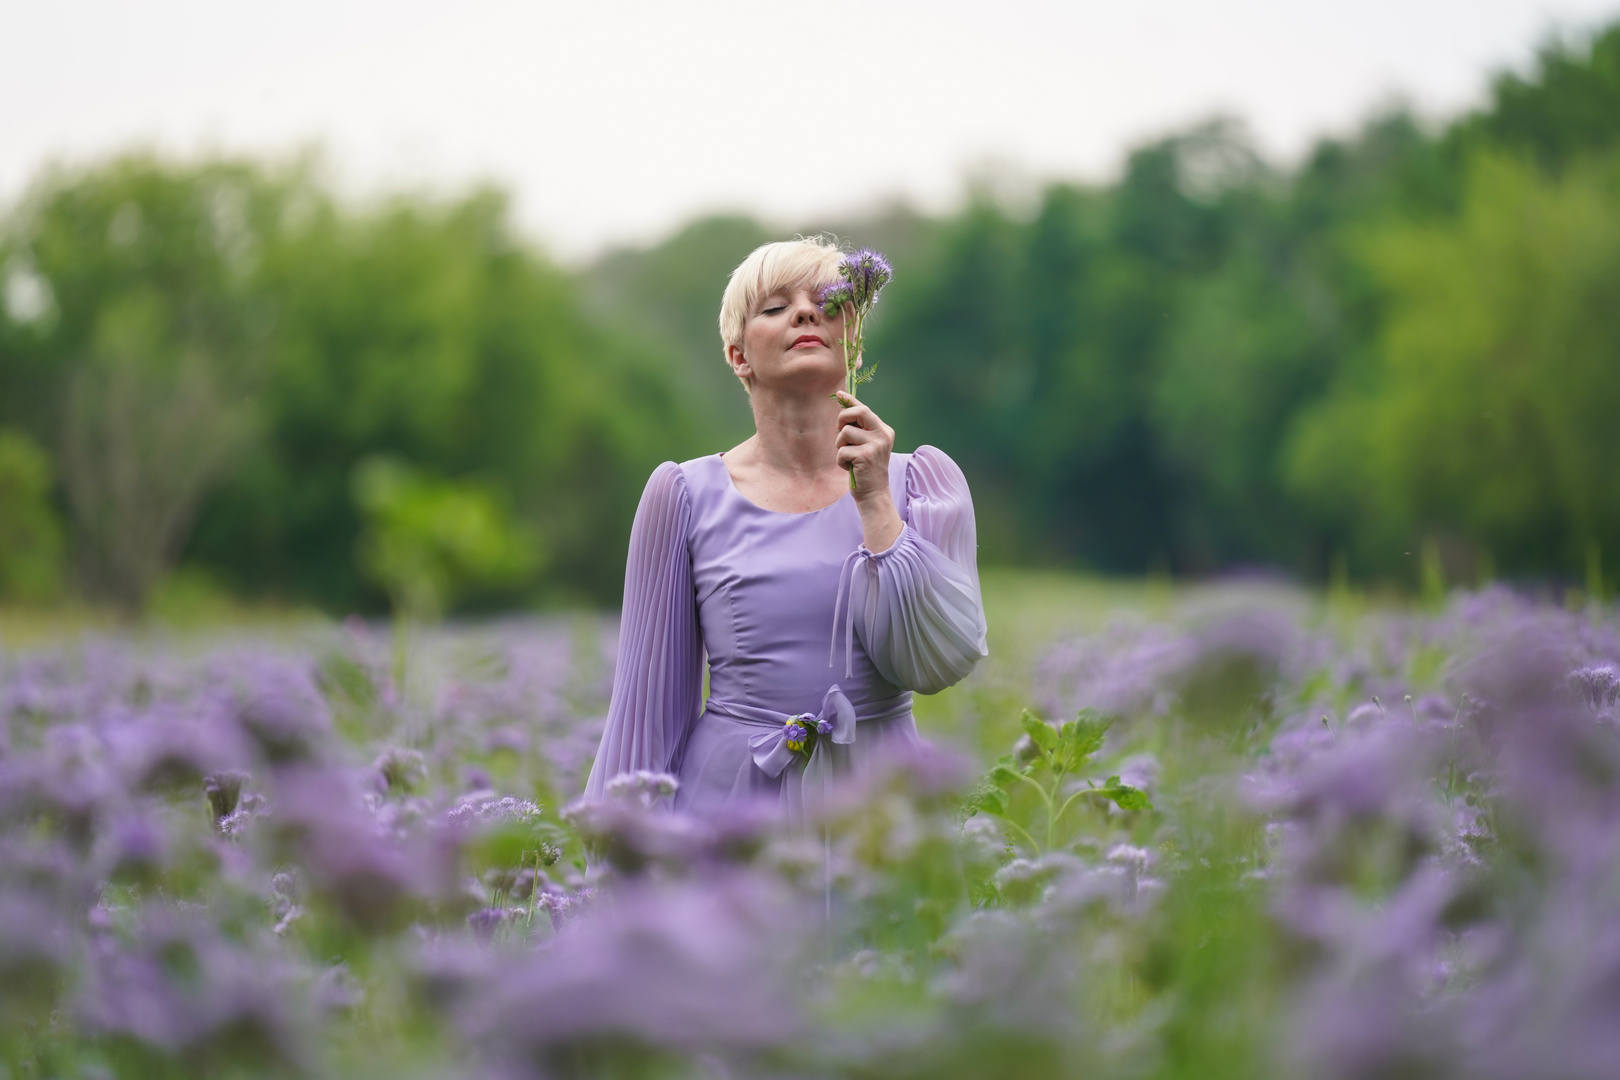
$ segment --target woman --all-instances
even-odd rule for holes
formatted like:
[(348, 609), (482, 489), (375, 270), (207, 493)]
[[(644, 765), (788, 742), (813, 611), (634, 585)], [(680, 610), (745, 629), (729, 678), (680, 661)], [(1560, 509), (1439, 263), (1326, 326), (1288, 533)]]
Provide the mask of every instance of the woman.
[[(726, 360), (749, 394), (757, 433), (730, 451), (657, 467), (645, 488), (631, 532), (617, 668), (606, 726), (586, 790), (587, 799), (601, 798), (614, 776), (639, 770), (668, 771), (679, 779), (675, 808), (711, 815), (741, 801), (769, 796), (796, 812), (805, 769), (858, 763), (885, 745), (916, 742), (911, 692), (934, 693), (960, 680), (987, 653), (971, 501), (963, 474), (945, 453), (925, 445), (912, 454), (892, 454), (894, 433), (869, 407), (844, 394), (843, 316), (828, 317), (815, 301), (818, 287), (838, 277), (839, 250), (817, 238), (763, 245), (732, 272), (719, 317)], [(795, 747), (787, 723), (796, 717), (821, 733)], [(709, 667), (709, 698), (701, 701), (705, 651)]]

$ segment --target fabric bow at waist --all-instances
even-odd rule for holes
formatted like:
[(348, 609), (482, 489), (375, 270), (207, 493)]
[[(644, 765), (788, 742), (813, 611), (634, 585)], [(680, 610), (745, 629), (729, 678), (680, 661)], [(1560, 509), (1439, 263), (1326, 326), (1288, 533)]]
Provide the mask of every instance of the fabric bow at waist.
[(854, 707), (838, 685), (834, 683), (825, 694), (818, 713), (782, 714), (774, 728), (751, 736), (748, 741), (751, 754), (756, 765), (770, 777), (777, 777), (791, 764), (799, 752), (790, 746), (787, 731), (789, 724), (797, 720), (807, 727), (814, 740), (811, 745), (812, 754), (822, 739), (830, 739), (834, 744), (849, 745), (855, 742), (857, 725)]
[[(816, 745), (824, 739), (843, 746), (854, 744), (857, 724), (888, 721), (910, 714), (913, 694), (907, 690), (892, 697), (870, 700), (856, 706), (838, 684), (833, 684), (825, 693), (818, 713), (791, 714), (712, 695), (705, 703), (704, 713), (763, 729), (749, 738), (751, 755), (757, 766), (773, 777), (782, 775), (796, 752), (787, 748), (786, 726), (789, 720), (799, 719), (813, 729), (826, 719), (834, 729), (826, 735), (818, 735)], [(826, 756), (812, 751), (811, 761)]]
[[(773, 778), (781, 775), (798, 753), (788, 746), (787, 725), (796, 720), (813, 732), (817, 732), (813, 746), (826, 739), (840, 745), (852, 745), (856, 739), (857, 711), (839, 685), (833, 684), (825, 693), (818, 712), (791, 714), (711, 697), (706, 704), (706, 712), (764, 729), (748, 739), (751, 756), (758, 767)], [(885, 707), (867, 719), (879, 719), (909, 708), (909, 694), (902, 699), (882, 703)], [(829, 730), (824, 734), (817, 731), (825, 723)]]

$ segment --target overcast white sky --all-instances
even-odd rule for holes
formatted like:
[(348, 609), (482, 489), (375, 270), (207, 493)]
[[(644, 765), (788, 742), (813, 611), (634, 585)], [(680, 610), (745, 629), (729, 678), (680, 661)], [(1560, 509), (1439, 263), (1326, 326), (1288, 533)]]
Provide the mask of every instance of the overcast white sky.
[(740, 207), (783, 222), (862, 208), (897, 194), (938, 209), (957, 197), (964, 169), (989, 159), (1012, 163), (1034, 176), (1110, 177), (1130, 144), (1218, 112), (1242, 116), (1274, 155), (1295, 156), (1319, 133), (1347, 131), (1376, 104), (1400, 96), (1439, 116), (1479, 101), (1491, 70), (1525, 66), (1548, 32), (1582, 30), (1620, 16), (1620, 0), (1132, 0), (1128, 2), (878, 0), (783, 4), (756, 0), (593, 0), (588, 3), (388, 0), (204, 0), (0, 0), (0, 199), (13, 198), (48, 159), (81, 160), (139, 143), (188, 154), (207, 149), (278, 153), (315, 141), (325, 146), (343, 184), (358, 193), (408, 185), (450, 190), (478, 177), (510, 187), (524, 228), (565, 258), (581, 258), (609, 243), (653, 239), (696, 212)]

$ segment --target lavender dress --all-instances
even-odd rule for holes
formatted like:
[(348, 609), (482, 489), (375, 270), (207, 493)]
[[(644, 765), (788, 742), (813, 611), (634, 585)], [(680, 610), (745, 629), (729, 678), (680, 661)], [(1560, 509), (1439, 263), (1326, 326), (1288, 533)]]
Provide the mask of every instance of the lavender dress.
[[(618, 658), (609, 713), (585, 797), (600, 799), (613, 776), (636, 770), (668, 771), (680, 779), (675, 808), (714, 814), (741, 800), (769, 797), (792, 813), (801, 797), (804, 771), (855, 765), (885, 745), (916, 740), (911, 692), (934, 693), (961, 680), (988, 651), (976, 562), (975, 523), (969, 491), (961, 469), (941, 450), (923, 445), (915, 453), (891, 455), (890, 485), (905, 528), (891, 547), (875, 555), (864, 546), (861, 522), (852, 495), (807, 514), (772, 512), (755, 505), (736, 489), (720, 454), (659, 466), (650, 477), (634, 519), (627, 566)], [(814, 741), (813, 761), (785, 746), (783, 725), (796, 714), (832, 729)], [(709, 697), (702, 700), (704, 653), (709, 666)]]

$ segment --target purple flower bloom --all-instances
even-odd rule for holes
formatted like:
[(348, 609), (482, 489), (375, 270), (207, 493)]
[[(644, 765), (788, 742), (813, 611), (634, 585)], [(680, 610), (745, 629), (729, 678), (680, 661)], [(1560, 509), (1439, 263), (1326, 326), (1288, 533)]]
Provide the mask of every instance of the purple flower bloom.
[(210, 922), (161, 908), (143, 913), (131, 944), (108, 940), (94, 955), (78, 1011), (89, 1030), (124, 1036), (157, 1051), (179, 1055), (203, 1073), (234, 1072), (243, 1065), (257, 1070), (273, 1064), (301, 1074), (310, 1064), (302, 1029), (290, 1006), (296, 1001), (287, 965), (249, 952), (226, 938)]
[(373, 763), (376, 788), (383, 794), (409, 792), (424, 782), (427, 776), (427, 762), (421, 751), (409, 748), (390, 747), (384, 750)]
[(143, 876), (155, 873), (166, 860), (169, 850), (169, 840), (158, 822), (149, 814), (139, 811), (120, 813), (106, 833), (108, 870), (112, 875), (128, 874)]
[(794, 961), (807, 943), (801, 929), (817, 925), (794, 897), (762, 877), (734, 872), (697, 882), (661, 887), (623, 886), (613, 902), (574, 920), (543, 952), (518, 958), (505, 976), (476, 983), (458, 1013), (472, 1042), (509, 1061), (542, 1061), (556, 1051), (609, 1043), (676, 1050), (762, 1048), (782, 1045), (803, 1024), (790, 988)]
[(817, 302), (828, 316), (835, 316), (842, 307), (853, 302), (854, 294), (852, 285), (846, 280), (840, 280), (823, 285), (817, 293)]
[(1571, 687), (1595, 710), (1602, 710), (1615, 704), (1616, 698), (1620, 691), (1620, 673), (1612, 663), (1580, 668), (1570, 674), (1568, 681)]
[(497, 798), (490, 791), (478, 791), (462, 797), (447, 815), (447, 820), (451, 825), (472, 826), (495, 826), (508, 824), (533, 825), (541, 820), (542, 808), (531, 800), (524, 800), (509, 796)]
[(32, 1007), (42, 1019), (48, 1017), (54, 1005), (57, 993), (68, 975), (68, 964), (72, 951), (71, 939), (59, 908), (40, 897), (18, 890), (0, 889), (0, 977), (6, 987), (7, 999), (0, 1017), (9, 1021), (26, 1007)]
[(279, 849), (297, 856), (310, 871), (313, 885), (331, 898), (350, 921), (366, 932), (396, 928), (408, 914), (411, 899), (437, 892), (445, 855), (423, 839), (407, 840), (379, 829), (374, 813), (367, 808), (353, 777), (337, 770), (307, 767), (283, 769), (277, 778), (274, 821)]
[(679, 787), (678, 781), (672, 774), (647, 770), (638, 770), (621, 774), (610, 780), (607, 786), (607, 793), (614, 798), (631, 800), (644, 807), (650, 807), (662, 800), (666, 800), (675, 794)]
[(854, 303), (865, 310), (876, 304), (882, 290), (893, 277), (893, 268), (884, 255), (870, 248), (864, 248), (844, 257), (839, 269), (851, 287)]
[(341, 1012), (355, 1009), (364, 1002), (365, 996), (364, 988), (351, 972), (347, 964), (340, 963), (332, 966), (322, 973), (316, 985), (314, 995), (316, 1003), (326, 1012)]
[(243, 730), (257, 743), (260, 753), (272, 763), (314, 760), (331, 729), (330, 712), (306, 665), (283, 663), (256, 653), (240, 657), (229, 667), (237, 719)]
[(506, 908), (489, 907), (473, 912), (467, 916), (467, 924), (477, 938), (485, 942), (492, 941), (495, 933), (501, 923), (507, 920), (508, 912)]
[(203, 786), (216, 824), (222, 821), (237, 811), (243, 787), (251, 778), (247, 773), (236, 770), (225, 770), (205, 776)]

